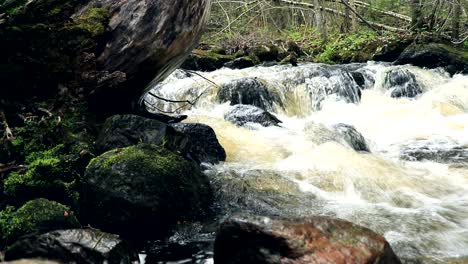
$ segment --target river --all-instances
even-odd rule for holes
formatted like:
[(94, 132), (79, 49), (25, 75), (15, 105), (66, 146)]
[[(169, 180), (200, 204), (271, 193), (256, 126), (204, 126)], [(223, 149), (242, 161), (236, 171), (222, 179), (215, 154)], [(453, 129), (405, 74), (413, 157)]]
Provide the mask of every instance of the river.
[[(223, 212), (246, 211), (251, 213), (290, 216), (324, 215), (344, 219), (369, 228), (385, 236), (404, 263), (446, 263), (450, 261), (468, 261), (468, 76), (458, 75), (451, 77), (441, 69), (429, 70), (411, 66), (394, 66), (382, 63), (370, 63), (332, 66), (317, 64), (302, 64), (297, 67), (287, 66), (257, 67), (239, 70), (223, 69), (208, 73), (199, 73), (216, 85), (195, 74), (188, 74), (178, 70), (151, 91), (170, 100), (198, 100), (194, 106), (181, 103), (168, 103), (148, 97), (147, 101), (160, 110), (180, 112), (189, 116), (188, 122), (204, 123), (212, 127), (227, 154), (226, 162), (215, 165), (205, 165), (205, 171), (215, 186), (219, 210)], [(217, 95), (221, 85), (245, 77), (258, 79), (274, 96), (274, 102), (265, 102), (267, 109), (283, 122), (278, 126), (264, 127), (255, 123), (240, 127), (225, 120), (224, 115), (233, 108), (228, 102), (220, 103)], [(395, 79), (401, 78), (414, 79), (419, 94), (413, 98), (393, 98), (396, 92), (388, 76), (391, 71), (400, 71), (404, 76), (394, 75)], [(369, 151), (356, 151), (350, 141), (337, 128), (337, 124), (344, 124), (354, 127), (364, 138)]]

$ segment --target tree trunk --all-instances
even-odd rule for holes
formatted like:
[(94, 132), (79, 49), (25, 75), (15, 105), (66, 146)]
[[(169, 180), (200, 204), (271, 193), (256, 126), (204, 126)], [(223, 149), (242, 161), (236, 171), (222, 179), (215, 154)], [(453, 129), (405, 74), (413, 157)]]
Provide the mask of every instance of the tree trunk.
[(421, 18), (422, 14), (422, 10), (421, 1), (419, 0), (411, 0), (411, 6), (412, 14), (411, 12), (412, 18), (412, 30), (415, 31), (419, 31), (419, 28), (420, 30), (422, 26), (422, 22)]
[(452, 26), (452, 32), (451, 36), (454, 41), (458, 40), (460, 37), (460, 27), (461, 7), (461, 1), (459, 0), (454, 0), (453, 7)]
[[(358, 23), (356, 15), (353, 13), (351, 13), (351, 30), (353, 31), (357, 31), (358, 25)], [(355, 11), (356, 9), (355, 0), (348, 0), (349, 4)], [(347, 8), (346, 9), (349, 13), (349, 9)]]
[(327, 39), (327, 34), (324, 22), (322, 11), (320, 3), (322, 1), (318, 0), (314, 0), (315, 20), (316, 27), (317, 27), (323, 39)]

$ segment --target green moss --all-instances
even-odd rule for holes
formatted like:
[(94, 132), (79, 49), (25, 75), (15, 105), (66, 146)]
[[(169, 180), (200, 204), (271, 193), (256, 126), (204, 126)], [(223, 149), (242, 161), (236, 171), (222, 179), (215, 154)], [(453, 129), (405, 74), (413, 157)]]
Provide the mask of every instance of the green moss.
[(109, 17), (109, 13), (108, 9), (104, 8), (92, 8), (87, 12), (79, 17), (74, 21), (75, 23), (74, 28), (78, 28), (88, 32), (94, 37), (102, 35), (106, 31), (106, 27)]
[(166, 171), (170, 168), (173, 169), (183, 165), (187, 161), (175, 152), (168, 150), (162, 146), (142, 144), (109, 151), (98, 157), (91, 160), (88, 167), (100, 166), (104, 169), (109, 169), (114, 166), (124, 164), (130, 168), (128, 169), (140, 170), (144, 168), (149, 171)]
[(40, 198), (35, 200), (29, 201), (17, 210), (10, 206), (0, 212), (0, 229), (4, 240), (8, 239), (9, 241), (13, 242), (18, 238), (24, 235), (29, 234), (44, 233), (50, 231), (59, 229), (74, 228), (80, 227), (80, 225), (70, 208), (59, 203)]
[(60, 144), (48, 150), (30, 153), (25, 159), (28, 164), (27, 170), (11, 172), (4, 181), (4, 189), (7, 195), (13, 197), (16, 203), (39, 197), (45, 197), (67, 203), (74, 204), (78, 201), (79, 195), (77, 187), (87, 163), (91, 157), (82, 155), (81, 150), (86, 149), (86, 144), (77, 143), (69, 145)]

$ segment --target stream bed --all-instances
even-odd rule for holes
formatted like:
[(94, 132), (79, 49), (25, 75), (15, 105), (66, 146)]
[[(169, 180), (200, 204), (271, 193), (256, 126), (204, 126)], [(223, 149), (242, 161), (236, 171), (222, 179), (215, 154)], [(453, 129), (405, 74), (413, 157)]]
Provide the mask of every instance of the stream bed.
[[(302, 64), (297, 67), (287, 66), (257, 67), (239, 70), (223, 69), (208, 73), (189, 73), (178, 70), (162, 83), (152, 89), (153, 94), (173, 100), (190, 100), (196, 104), (164, 102), (150, 96), (146, 98), (148, 107), (154, 111), (176, 112), (190, 116), (185, 122), (203, 123), (212, 127), (227, 155), (226, 162), (214, 165), (204, 164), (205, 172), (210, 178), (216, 193), (216, 208), (220, 218), (238, 212), (289, 217), (320, 215), (344, 219), (369, 228), (381, 234), (388, 240), (398, 256), (406, 263), (468, 263), (468, 75), (450, 75), (440, 69), (429, 70), (411, 66), (393, 66), (385, 63), (369, 62), (365, 64), (353, 64), (332, 66), (319, 64)], [(212, 263), (210, 248), (214, 235), (204, 226), (193, 225), (187, 230), (179, 232), (171, 239), (182, 246), (174, 252), (182, 260), (161, 261), (157, 263)], [(225, 120), (225, 115), (235, 107), (231, 103), (236, 100), (240, 103), (251, 102), (276, 116), (282, 123), (272, 127), (250, 122), (239, 126)], [(195, 250), (183, 247), (187, 241), (199, 241)], [(197, 256), (190, 253), (198, 250), (206, 253)], [(157, 251), (171, 252), (160, 247)], [(240, 86), (249, 91), (236, 90)]]

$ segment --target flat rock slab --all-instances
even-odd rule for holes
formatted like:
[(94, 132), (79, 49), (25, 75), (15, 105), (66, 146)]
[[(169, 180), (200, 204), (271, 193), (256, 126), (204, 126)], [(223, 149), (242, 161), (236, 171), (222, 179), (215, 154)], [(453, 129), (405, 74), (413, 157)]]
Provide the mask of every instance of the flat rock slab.
[(214, 252), (214, 260), (216, 264), (245, 264), (254, 263), (258, 264), (265, 263), (271, 264), (275, 263), (286, 264), (329, 264), (351, 264), (366, 263), (395, 264), (400, 262), (385, 238), (371, 230), (346, 221), (322, 217), (314, 217), (290, 220), (274, 219), (266, 217), (248, 217), (242, 216), (228, 219), (221, 226), (216, 238)]

